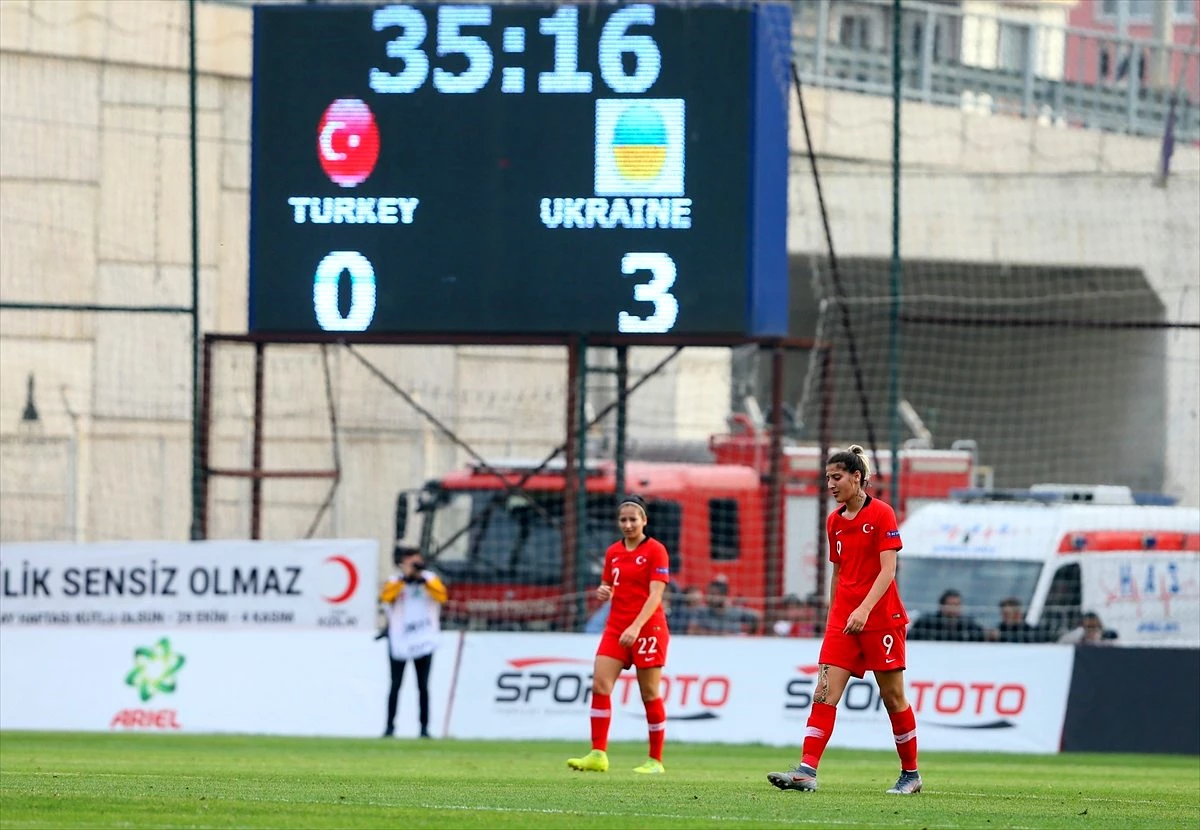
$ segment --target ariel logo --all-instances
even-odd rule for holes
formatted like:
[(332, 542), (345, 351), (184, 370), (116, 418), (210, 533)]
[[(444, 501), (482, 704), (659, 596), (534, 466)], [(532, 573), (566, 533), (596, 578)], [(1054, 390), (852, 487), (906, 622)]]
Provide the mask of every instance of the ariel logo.
[(184, 656), (173, 652), (169, 640), (164, 637), (151, 647), (138, 647), (134, 653), (134, 667), (125, 678), (125, 683), (137, 690), (142, 701), (148, 701), (157, 693), (173, 693), (176, 688), (176, 674), (185, 662)]

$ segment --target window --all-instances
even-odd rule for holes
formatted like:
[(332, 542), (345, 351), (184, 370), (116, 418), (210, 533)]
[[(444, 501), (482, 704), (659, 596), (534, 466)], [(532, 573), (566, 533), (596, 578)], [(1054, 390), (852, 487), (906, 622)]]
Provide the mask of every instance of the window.
[(999, 70), (1014, 72), (1024, 72), (1030, 41), (1032, 34), (1029, 26), (1017, 23), (1001, 22), (999, 36), (997, 62)]
[(870, 48), (871, 34), (871, 21), (866, 17), (855, 15), (847, 15), (842, 17), (840, 23), (838, 43), (842, 46), (852, 48), (865, 50)]
[[(1154, 7), (1161, 0), (1125, 0), (1128, 4), (1128, 16), (1130, 20), (1141, 21), (1152, 20)], [(1193, 16), (1193, 0), (1174, 0), (1174, 16), (1176, 20), (1191, 20)], [(1100, 0), (1100, 13), (1102, 17), (1115, 19), (1118, 14), (1118, 5), (1122, 0)]]
[[(924, 39), (926, 35), (926, 21), (922, 18), (910, 19), (906, 17), (905, 26), (908, 31), (909, 55), (914, 58), (920, 60), (924, 53)], [(940, 63), (943, 59), (944, 46), (949, 43), (948, 29), (943, 24), (943, 19), (937, 18), (934, 22), (930, 35), (931, 59), (934, 63)]]
[(971, 617), (986, 628), (994, 628), (1000, 621), (999, 602), (1010, 596), (1018, 598), (1024, 607), (1029, 608), (1043, 565), (1037, 561), (999, 560), (991, 561), (975, 559), (900, 554), (897, 580), (899, 591), (906, 607), (914, 618), (937, 612), (939, 598), (943, 591), (951, 588), (960, 592), (963, 600), (963, 614)]
[(709, 518), (711, 549), (711, 558), (715, 561), (734, 561), (740, 557), (740, 534), (738, 504), (735, 499), (710, 499), (709, 504)]
[(1081, 618), (1082, 587), (1081, 582), (1081, 570), (1078, 562), (1061, 566), (1056, 572), (1049, 587), (1041, 620), (1041, 628), (1046, 638), (1053, 640), (1078, 626)]
[[(428, 514), (425, 548), (430, 559), (450, 580), (471, 584), (491, 584), (558, 585), (563, 579), (563, 497), (561, 492), (508, 492), (497, 490), (439, 491), (427, 493), (425, 510)], [(609, 494), (588, 494), (582, 567), (592, 569), (598, 578), (606, 549), (615, 540), (615, 498)]]
[(647, 534), (662, 543), (667, 549), (669, 557), (669, 566), (673, 575), (679, 572), (682, 566), (681, 536), (682, 508), (678, 502), (664, 500), (652, 499), (648, 502), (649, 512), (649, 522), (647, 526)]
[(923, 50), (923, 42), (925, 26), (923, 21), (915, 20), (908, 26), (909, 30), (909, 54), (916, 58), (920, 58)]

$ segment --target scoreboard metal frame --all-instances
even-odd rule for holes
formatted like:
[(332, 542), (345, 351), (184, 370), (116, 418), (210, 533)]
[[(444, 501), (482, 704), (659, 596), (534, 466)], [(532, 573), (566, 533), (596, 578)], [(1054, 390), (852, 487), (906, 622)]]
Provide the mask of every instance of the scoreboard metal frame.
[(790, 52), (790, 12), (786, 3), (581, 5), (412, 3), (374, 6), (259, 6), (255, 8), (252, 122), (249, 331), (277, 339), (548, 341), (584, 334), (594, 343), (738, 342), (787, 335), (787, 104)]

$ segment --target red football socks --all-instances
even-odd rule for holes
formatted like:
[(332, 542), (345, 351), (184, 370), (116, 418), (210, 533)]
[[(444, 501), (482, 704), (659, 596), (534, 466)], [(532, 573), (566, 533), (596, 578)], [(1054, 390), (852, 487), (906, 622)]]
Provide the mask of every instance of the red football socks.
[(657, 761), (662, 762), (666, 725), (665, 707), (662, 698), (644, 702), (649, 733), (649, 756)]
[(813, 704), (807, 723), (803, 745), (802, 764), (815, 770), (827, 745), (833, 730), (837, 711), (835, 706), (818, 702)]
[(911, 706), (902, 711), (889, 714), (892, 725), (896, 747), (901, 763), (902, 770), (911, 772), (917, 770), (917, 737), (915, 716)]
[(590, 715), (592, 742), (592, 746), (594, 750), (606, 751), (609, 728), (611, 721), (611, 700), (609, 695), (593, 694)]

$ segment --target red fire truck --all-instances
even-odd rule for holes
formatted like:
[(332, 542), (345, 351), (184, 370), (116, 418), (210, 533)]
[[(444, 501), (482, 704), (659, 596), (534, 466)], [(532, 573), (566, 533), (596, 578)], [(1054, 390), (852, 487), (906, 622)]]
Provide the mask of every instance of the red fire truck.
[[(416, 508), (422, 518), (419, 543), (425, 556), (453, 587), (445, 612), (448, 622), (472, 627), (554, 629), (578, 627), (584, 592), (598, 583), (606, 548), (619, 537), (616, 525), (616, 466), (610, 459), (586, 461), (586, 515), (581, 517), (583, 546), (572, 562), (564, 554), (564, 496), (568, 489), (564, 464), (548, 465), (515, 488), (537, 463), (499, 462), (460, 469), (430, 483), (417, 495)], [(819, 447), (798, 445), (783, 447), (780, 535), (784, 561), (769, 563), (768, 523), (769, 492), (763, 480), (770, 468), (768, 436), (742, 421), (738, 432), (713, 436), (708, 443), (707, 464), (633, 460), (625, 464), (625, 490), (643, 495), (651, 506), (648, 533), (663, 542), (670, 553), (674, 586), (704, 586), (720, 574), (727, 580), (731, 597), (760, 612), (774, 599), (790, 593), (802, 597), (818, 589), (817, 551), (825, 520), (819, 508), (825, 466)], [(946, 499), (953, 490), (978, 486), (976, 456), (970, 447), (947, 450), (903, 449), (900, 454), (902, 500), (896, 505), (898, 519), (927, 502)], [(407, 525), (408, 498), (401, 496), (396, 531), (402, 536)], [(890, 452), (880, 450), (878, 463), (883, 478), (891, 473)]]

